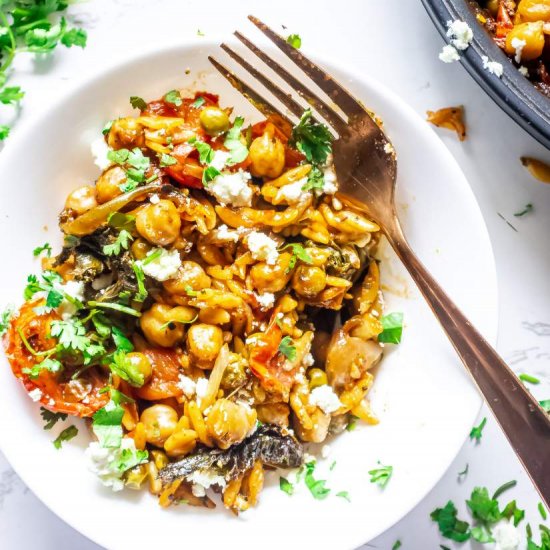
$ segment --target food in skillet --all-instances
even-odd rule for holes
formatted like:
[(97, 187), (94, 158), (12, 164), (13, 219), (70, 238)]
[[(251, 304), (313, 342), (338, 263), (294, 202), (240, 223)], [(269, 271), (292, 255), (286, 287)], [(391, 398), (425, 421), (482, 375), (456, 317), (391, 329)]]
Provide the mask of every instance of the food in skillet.
[(371, 259), (381, 234), (377, 225), (336, 198), (337, 182), (331, 162), (331, 134), (307, 112), (293, 129), (266, 120), (250, 127), (219, 105), (217, 96), (203, 92), (188, 99), (171, 90), (162, 99), (148, 103), (134, 96), (130, 102), (141, 111), (139, 116), (114, 119), (104, 130), (104, 139), (92, 147), (103, 170), (95, 184), (71, 191), (59, 218), (65, 244), (57, 257), (44, 257), (42, 274), (28, 277), (24, 305), (11, 318), (3, 342), (13, 372), (34, 400), (43, 404), (45, 420), (64, 414), (88, 418), (95, 438), (86, 451), (92, 467), (104, 484), (117, 490), (148, 485), (163, 506), (184, 501), (193, 505), (214, 507), (205, 490), (211, 487), (222, 494), (224, 505), (239, 512), (256, 503), (266, 468), (297, 468), (304, 462), (303, 442), (323, 442), (329, 434), (340, 433), (353, 417), (375, 424), (366, 396), (374, 380), (369, 370), (382, 358), (382, 341), (394, 341), (397, 325), (386, 338), (377, 262)]
[(474, 8), (478, 19), (492, 35), (495, 41), (512, 59), (522, 73), (533, 82), (536, 88), (549, 97), (550, 94), (550, 0), (521, 0), (517, 2), (512, 0), (488, 0), (476, 2), (472, 0), (471, 4)]

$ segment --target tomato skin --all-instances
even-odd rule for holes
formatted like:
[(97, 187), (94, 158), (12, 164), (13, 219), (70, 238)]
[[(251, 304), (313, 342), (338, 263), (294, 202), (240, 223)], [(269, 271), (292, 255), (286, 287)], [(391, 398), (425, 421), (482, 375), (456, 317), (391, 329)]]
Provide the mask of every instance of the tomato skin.
[[(36, 351), (46, 351), (56, 346), (56, 340), (48, 336), (50, 331), (50, 325), (53, 320), (58, 320), (59, 316), (54, 312), (38, 315), (34, 312), (34, 308), (43, 304), (44, 300), (25, 303), (19, 310), (19, 314), (12, 319), (8, 330), (3, 339), (4, 348), (13, 373), (22, 383), (28, 393), (40, 390), (40, 403), (49, 410), (81, 417), (90, 417), (107, 403), (109, 399), (108, 393), (98, 393), (108, 384), (108, 376), (99, 367), (93, 367), (85, 371), (77, 381), (73, 381), (69, 378), (65, 380), (62, 373), (52, 373), (44, 369), (36, 379), (31, 379), (22, 369), (32, 368), (37, 362), (32, 354), (27, 350), (19, 333), (20, 330)], [(87, 390), (84, 394), (81, 389)]]
[(154, 401), (174, 397), (180, 396), (184, 393), (178, 384), (181, 367), (178, 355), (174, 350), (161, 348), (148, 348), (141, 351), (147, 356), (151, 363), (152, 367), (152, 375), (149, 381), (140, 388), (134, 388), (134, 394), (142, 399)]

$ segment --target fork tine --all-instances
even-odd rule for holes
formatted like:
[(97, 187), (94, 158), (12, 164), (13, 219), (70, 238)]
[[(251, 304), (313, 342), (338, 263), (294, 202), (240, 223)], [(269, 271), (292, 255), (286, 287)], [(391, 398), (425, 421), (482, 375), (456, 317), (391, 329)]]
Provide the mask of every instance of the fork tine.
[(357, 115), (363, 115), (365, 110), (358, 101), (329, 75), (295, 48), (286, 42), (285, 40), (257, 18), (251, 15), (247, 18), (260, 30), (284, 53), (316, 83), (346, 115), (350, 116)]
[(236, 30), (235, 36), (257, 56), (269, 67), (284, 80), (303, 98), (319, 112), (335, 129), (340, 130), (346, 127), (346, 122), (331, 108), (278, 63), (270, 57), (243, 35)]
[(214, 66), (229, 82), (237, 90), (257, 109), (271, 122), (281, 130), (286, 135), (290, 135), (293, 125), (291, 121), (269, 102), (262, 97), (259, 93), (249, 86), (233, 73), (211, 56), (207, 56), (209, 60)]
[(292, 113), (298, 118), (302, 115), (304, 108), (290, 97), (291, 96), (282, 90), (256, 69), (230, 48), (222, 42), (221, 47), (226, 53), (246, 70), (277, 98)]

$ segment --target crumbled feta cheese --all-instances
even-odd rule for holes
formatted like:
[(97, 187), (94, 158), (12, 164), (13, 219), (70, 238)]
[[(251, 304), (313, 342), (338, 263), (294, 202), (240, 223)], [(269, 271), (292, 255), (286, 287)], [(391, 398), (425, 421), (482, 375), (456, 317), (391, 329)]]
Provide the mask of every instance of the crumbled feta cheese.
[(39, 402), (43, 395), (41, 390), (38, 388), (36, 388), (28, 392), (29, 397), (35, 402)]
[(208, 384), (208, 380), (205, 378), (200, 378), (196, 383), (196, 390), (195, 388), (197, 399), (197, 404), (200, 406), (201, 401), (206, 395)]
[(493, 61), (489, 61), (489, 58), (486, 56), (482, 56), (483, 67), (490, 73), (500, 78), (503, 73), (503, 66), (501, 63)]
[(520, 537), (517, 528), (514, 526), (512, 521), (502, 520), (492, 528), (492, 533), (496, 543), (495, 550), (517, 550), (520, 543)]
[(511, 45), (514, 49), (515, 51), (515, 56), (514, 58), (517, 64), (521, 62), (522, 52), (524, 48), (526, 45), (526, 41), (515, 37), (511, 39)]
[(468, 48), (473, 39), (473, 31), (467, 23), (459, 20), (447, 22), (448, 29), (446, 34), (451, 39), (451, 43), (457, 50), (464, 50)]
[(218, 485), (223, 488), (226, 484), (225, 477), (206, 471), (195, 470), (185, 478), (189, 481), (202, 486), (205, 490), (206, 489), (213, 485)]
[(192, 486), (192, 494), (196, 497), (200, 498), (205, 496), (206, 495), (206, 491), (204, 486), (200, 485), (201, 484), (194, 483)]
[(213, 160), (211, 161), (209, 165), (215, 168), (220, 171), (225, 167), (227, 163), (231, 156), (231, 153), (227, 151), (216, 150), (214, 154)]
[(309, 354), (306, 354), (302, 362), (302, 365), (307, 368), (314, 365), (315, 362), (312, 354), (311, 353), (307, 353)]
[(258, 339), (257, 336), (251, 336), (247, 338), (246, 337), (245, 344), (248, 345), (254, 345)]
[(529, 72), (526, 66), (520, 66), (519, 69), (518, 69), (521, 74), (526, 77), (529, 76)]
[(85, 300), (84, 293), (85, 284), (81, 281), (69, 281), (65, 283), (54, 282), (53, 287), (63, 294), (63, 300), (57, 308), (57, 311), (63, 320), (68, 320), (75, 314), (78, 308), (66, 297), (82, 302)]
[(196, 392), (196, 382), (192, 379), (180, 373), (178, 381), (178, 386), (183, 392), (186, 397), (190, 399)]
[(240, 234), (237, 230), (229, 230), (228, 225), (222, 225), (217, 228), (216, 232), (216, 236), (218, 240), (232, 242), (236, 242), (239, 240)]
[(156, 194), (152, 194), (149, 199), (150, 203), (154, 204), (158, 204), (160, 201), (160, 197)]
[(305, 184), (307, 184), (307, 178), (303, 178), (293, 183), (285, 185), (278, 190), (275, 197), (276, 201), (280, 201), (285, 200), (289, 204), (295, 204), (300, 202), (306, 199), (312, 195), (309, 191), (303, 191), (302, 189)]
[(327, 444), (326, 444), (322, 446), (321, 450), (321, 454), (322, 458), (326, 459), (329, 455), (330, 457), (331, 450), (330, 446)]
[(331, 386), (327, 385), (323, 385), (315, 388), (310, 392), (310, 404), (317, 406), (326, 414), (331, 414), (343, 406), (338, 397), (334, 392)]
[(330, 163), (323, 169), (324, 181), (323, 187), (321, 193), (327, 194), (331, 195), (336, 193), (338, 189), (337, 180), (336, 174), (334, 168), (334, 164)]
[(384, 152), (389, 155), (391, 154), (395, 154), (395, 150), (393, 146), (390, 142), (386, 142), (384, 146)]
[(443, 47), (441, 52), (439, 54), (439, 59), (445, 63), (450, 63), (461, 60), (457, 50), (454, 46), (448, 44)]
[(310, 463), (312, 462), (316, 462), (316, 457), (306, 452), (303, 455), (303, 460), (304, 464)]
[[(181, 266), (181, 258), (178, 250), (167, 250), (163, 248), (153, 248), (144, 259), (138, 262), (145, 274), (159, 281), (165, 281), (174, 277)], [(146, 264), (145, 260), (153, 254), (160, 254), (155, 258)]]
[(130, 451), (134, 455), (136, 451), (135, 444), (133, 438), (123, 438), (119, 448), (106, 448), (101, 446), (99, 442), (95, 441), (91, 442), (85, 452), (89, 470), (98, 476), (103, 485), (110, 487), (114, 491), (119, 491), (123, 489), (124, 485), (122, 478), (124, 471), (117, 467), (117, 462), (120, 463), (122, 456)]
[(221, 205), (244, 206), (250, 206), (253, 193), (251, 187), (247, 184), (251, 177), (249, 173), (240, 171), (233, 173), (223, 173), (217, 176), (207, 185), (206, 190), (216, 198)]
[(256, 294), (256, 298), (258, 302), (260, 305), (261, 309), (267, 309), (273, 306), (274, 305), (275, 297), (273, 293), (266, 292), (262, 294)]
[(99, 137), (91, 143), (90, 148), (92, 154), (94, 158), (94, 162), (102, 171), (109, 167), (112, 163), (107, 157), (108, 153), (111, 149), (107, 144), (103, 137)]
[(265, 260), (267, 264), (272, 265), (276, 263), (278, 257), (277, 242), (263, 233), (255, 231), (249, 234), (247, 238), (247, 245), (254, 259), (259, 260)]

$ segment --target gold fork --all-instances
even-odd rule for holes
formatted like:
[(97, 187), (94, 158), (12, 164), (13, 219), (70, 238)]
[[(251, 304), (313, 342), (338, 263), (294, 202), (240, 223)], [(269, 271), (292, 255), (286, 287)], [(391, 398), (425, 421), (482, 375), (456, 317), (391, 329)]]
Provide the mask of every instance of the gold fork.
[[(327, 122), (338, 136), (333, 145), (334, 162), (339, 186), (338, 196), (361, 210), (378, 223), (389, 242), (407, 269), (438, 319), (462, 361), (474, 380), (545, 503), (550, 506), (550, 418), (502, 359), (452, 301), (424, 267), (412, 250), (404, 235), (396, 213), (394, 198), (396, 175), (396, 160), (391, 143), (363, 105), (330, 76), (257, 18), (249, 16), (250, 20), (327, 95), (342, 114), (330, 106), (288, 71), (239, 32), (234, 35), (265, 64), (277, 74)], [(219, 72), (259, 110), (287, 132), (293, 122), (236, 75), (210, 56), (209, 59)], [(222, 43), (221, 48), (277, 98), (294, 117), (300, 117), (305, 109), (283, 90), (229, 47)]]

